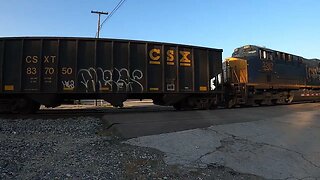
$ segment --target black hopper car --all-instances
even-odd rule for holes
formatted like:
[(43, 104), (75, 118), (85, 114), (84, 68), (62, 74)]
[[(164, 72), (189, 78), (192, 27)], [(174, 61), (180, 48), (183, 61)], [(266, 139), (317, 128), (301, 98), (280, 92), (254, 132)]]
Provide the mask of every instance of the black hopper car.
[(152, 99), (155, 104), (167, 106), (173, 106), (177, 109), (209, 109), (221, 105), (231, 107), (238, 105), (279, 104), (306, 100), (311, 101), (320, 100), (320, 60), (309, 60), (293, 55), (255, 46), (246, 46), (236, 49), (232, 57), (222, 63), (222, 49), (216, 49), (177, 44), (141, 41), (106, 39), (84, 38), (24, 37), (19, 38), (0, 38), (0, 112), (25, 113), (31, 113), (37, 111), (42, 104), (48, 107), (55, 107), (70, 101), (82, 99), (103, 99), (115, 106), (121, 107), (126, 99)]
[(48, 107), (55, 107), (71, 100), (88, 99), (103, 99), (115, 106), (121, 106), (126, 99), (153, 99), (155, 104), (173, 106), (178, 109), (185, 108), (196, 108), (200, 109), (214, 107), (221, 99), (223, 92), (220, 85), (222, 74), (222, 50), (184, 45), (164, 43), (124, 40), (84, 38), (64, 38), (31, 37), (27, 38), (0, 38), (0, 87), (1, 111), (6, 112), (29, 113), (38, 110), (40, 105), (44, 105)]

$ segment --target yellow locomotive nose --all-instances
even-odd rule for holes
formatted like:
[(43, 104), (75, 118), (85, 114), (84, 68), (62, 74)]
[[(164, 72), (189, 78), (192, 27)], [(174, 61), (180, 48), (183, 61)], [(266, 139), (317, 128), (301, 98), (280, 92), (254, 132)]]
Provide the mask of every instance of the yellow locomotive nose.
[(230, 57), (231, 58), (226, 58), (226, 59), (223, 66), (226, 79), (231, 83), (248, 83), (248, 72), (247, 65), (248, 67), (247, 60), (245, 60), (240, 58)]

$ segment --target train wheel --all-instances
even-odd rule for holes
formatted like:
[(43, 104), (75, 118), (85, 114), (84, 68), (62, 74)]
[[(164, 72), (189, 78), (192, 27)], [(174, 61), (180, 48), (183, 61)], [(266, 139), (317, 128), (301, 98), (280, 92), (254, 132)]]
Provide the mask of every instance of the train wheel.
[(172, 106), (177, 110), (191, 110), (194, 108), (188, 104), (187, 100), (181, 100), (183, 101), (178, 102)]
[(261, 106), (263, 104), (263, 100), (256, 100), (254, 101), (257, 106)]
[(233, 108), (235, 105), (235, 100), (233, 99), (229, 99), (231, 100), (227, 101), (227, 105), (226, 103), (227, 108)]
[(23, 98), (19, 99), (17, 99), (12, 102), (11, 107), (11, 112), (13, 113), (26, 114), (30, 114), (34, 113), (39, 110), (40, 106), (40, 104), (35, 102), (35, 101), (29, 99)]
[(218, 105), (216, 104), (212, 104), (209, 108), (211, 110), (219, 108), (218, 107)]
[(285, 98), (285, 102), (288, 104), (290, 104), (293, 100), (293, 96), (289, 96), (286, 100)]
[(177, 103), (173, 105), (174, 108), (179, 111), (183, 108), (181, 108), (181, 103)]
[(277, 105), (278, 103), (277, 104), (278, 100), (279, 99), (272, 99), (271, 101), (271, 105)]
[(212, 102), (214, 101), (208, 98), (198, 98), (200, 99), (196, 99), (195, 105), (197, 109), (205, 110), (210, 109), (210, 108), (214, 103)]

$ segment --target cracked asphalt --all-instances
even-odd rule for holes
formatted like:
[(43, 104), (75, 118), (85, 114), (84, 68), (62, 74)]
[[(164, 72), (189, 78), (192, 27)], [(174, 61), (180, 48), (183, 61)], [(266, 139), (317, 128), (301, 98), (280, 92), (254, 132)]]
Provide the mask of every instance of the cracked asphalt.
[[(230, 168), (236, 172), (250, 174), (269, 179), (320, 179), (320, 103), (310, 103), (308, 104), (298, 104), (286, 106), (282, 106), (251, 108), (246, 108), (227, 110), (220, 110), (201, 113), (206, 114), (211, 124), (209, 127), (201, 127), (201, 128), (155, 135), (144, 136), (127, 140), (125, 143), (138, 146), (153, 148), (165, 153), (165, 162), (169, 165), (178, 165), (191, 168), (206, 168), (212, 166), (221, 166)], [(190, 117), (189, 113), (195, 112), (186, 112), (186, 116)], [(221, 119), (225, 120), (224, 124)]]

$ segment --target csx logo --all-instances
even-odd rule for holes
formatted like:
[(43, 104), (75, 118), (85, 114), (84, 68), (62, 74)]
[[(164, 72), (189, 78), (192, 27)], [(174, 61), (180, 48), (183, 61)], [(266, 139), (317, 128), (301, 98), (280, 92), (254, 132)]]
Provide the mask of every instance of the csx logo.
[[(161, 53), (161, 49), (156, 48), (149, 50), (149, 56), (151, 60), (151, 61), (148, 62), (151, 64), (160, 64)], [(179, 51), (179, 53), (181, 57), (179, 61), (180, 62), (180, 66), (191, 66), (191, 61), (189, 58), (191, 52), (187, 51)], [(175, 55), (175, 50), (170, 49), (166, 51), (166, 57), (167, 65), (174, 65)]]

